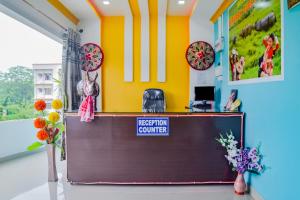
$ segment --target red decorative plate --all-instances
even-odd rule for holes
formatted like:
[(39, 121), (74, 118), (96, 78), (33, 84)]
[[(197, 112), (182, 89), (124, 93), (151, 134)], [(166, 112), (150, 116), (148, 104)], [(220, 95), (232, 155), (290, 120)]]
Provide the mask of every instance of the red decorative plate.
[(191, 44), (190, 45), (187, 49), (186, 52), (186, 59), (190, 66), (195, 69), (198, 70), (205, 70), (211, 67), (213, 64), (215, 60), (215, 53), (212, 47), (209, 43), (202, 41), (198, 41)]
[(82, 70), (87, 71), (94, 71), (98, 69), (99, 69), (102, 64), (104, 59), (104, 55), (102, 50), (99, 45), (92, 43), (85, 43), (81, 48), (81, 58), (80, 58)]

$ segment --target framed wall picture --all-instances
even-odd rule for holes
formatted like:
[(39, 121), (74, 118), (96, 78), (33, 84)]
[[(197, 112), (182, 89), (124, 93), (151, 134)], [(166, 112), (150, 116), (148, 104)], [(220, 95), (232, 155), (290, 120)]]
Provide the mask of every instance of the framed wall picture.
[(283, 18), (282, 0), (238, 0), (233, 3), (229, 9), (229, 18), (228, 22), (229, 34), (229, 52), (228, 56), (229, 64), (229, 84), (236, 84), (262, 82), (268, 81), (283, 80), (284, 78), (283, 53), (283, 23), (282, 16)]
[(290, 9), (298, 5), (300, 5), (300, 0), (287, 0), (288, 2), (288, 8)]

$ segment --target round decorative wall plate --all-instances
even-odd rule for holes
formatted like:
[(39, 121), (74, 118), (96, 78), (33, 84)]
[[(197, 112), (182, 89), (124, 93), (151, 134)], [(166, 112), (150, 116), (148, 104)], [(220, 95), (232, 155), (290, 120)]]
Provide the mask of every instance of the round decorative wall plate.
[(104, 59), (104, 55), (102, 50), (100, 46), (96, 44), (92, 43), (85, 43), (81, 48), (81, 57), (80, 59), (82, 70), (87, 71), (94, 71), (98, 69), (99, 69), (102, 64)]
[(213, 64), (215, 60), (215, 54), (214, 50), (210, 44), (206, 42), (202, 41), (198, 41), (189, 45), (189, 46), (186, 51), (186, 59), (190, 66), (195, 69), (198, 70), (205, 70), (211, 67)]

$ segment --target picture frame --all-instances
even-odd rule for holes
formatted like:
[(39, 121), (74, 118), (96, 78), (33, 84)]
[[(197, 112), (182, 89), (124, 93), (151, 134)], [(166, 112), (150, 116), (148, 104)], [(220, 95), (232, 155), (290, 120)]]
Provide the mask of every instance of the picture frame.
[(236, 89), (232, 89), (230, 93), (230, 97), (229, 95), (228, 100), (225, 106), (224, 105), (224, 110), (225, 112), (229, 112), (232, 105), (236, 100), (238, 95), (238, 90)]
[[(234, 85), (247, 84), (277, 81), (284, 81), (284, 26), (283, 22), (284, 14), (284, 0), (257, 1), (235, 0), (229, 8), (229, 12), (228, 13), (229, 17), (227, 26), (229, 37), (227, 41), (228, 43), (228, 85)], [(263, 41), (265, 36), (266, 37), (272, 33), (275, 33), (275, 37), (278, 38), (279, 48), (278, 52), (275, 56), (276, 60), (270, 59), (272, 63), (277, 64), (272, 66), (272, 72), (275, 65), (276, 67), (275, 73), (268, 74), (265, 76), (260, 76), (259, 71), (261, 67), (262, 60), (264, 53), (267, 48), (263, 46), (263, 42), (256, 42), (259, 41)], [(243, 66), (239, 73), (240, 75), (238, 78), (234, 79), (230, 57), (233, 53), (239, 54), (239, 58), (244, 57), (241, 63)], [(269, 29), (260, 30), (259, 23), (266, 18), (270, 18), (273, 14), (275, 17), (275, 23), (270, 26)], [(234, 26), (232, 26), (232, 17), (235, 17), (234, 14), (239, 13), (239, 8), (242, 12), (240, 19), (236, 19)], [(232, 45), (234, 38), (239, 41), (244, 40), (246, 41), (239, 44), (237, 48)], [(260, 35), (257, 37), (250, 39), (256, 45), (249, 44), (249, 39), (247, 44), (247, 37), (251, 38), (251, 31), (255, 36)], [(253, 57), (247, 55), (243, 56), (242, 51), (253, 54)], [(253, 9), (245, 12), (245, 11), (245, 7)], [(247, 32), (246, 35), (242, 35), (242, 31)], [(251, 69), (251, 74), (248, 73), (249, 69)], [(257, 51), (255, 56), (253, 50)], [(243, 16), (246, 12), (248, 16)], [(234, 12), (230, 11), (235, 8)], [(248, 4), (253, 3), (253, 6)], [(240, 5), (244, 3), (246, 5)], [(234, 31), (233, 29), (239, 29)], [(249, 31), (246, 29), (252, 29)], [(233, 51), (234, 48), (237, 51)]]
[(287, 0), (288, 4), (288, 9), (291, 9), (299, 5), (300, 5), (300, 0)]

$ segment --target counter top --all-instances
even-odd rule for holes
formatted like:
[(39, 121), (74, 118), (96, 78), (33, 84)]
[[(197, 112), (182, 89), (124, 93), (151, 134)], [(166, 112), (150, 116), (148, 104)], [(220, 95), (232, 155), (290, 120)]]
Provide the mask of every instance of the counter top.
[[(156, 113), (152, 113), (132, 112), (98, 112), (94, 114), (96, 115), (94, 116), (125, 116), (134, 116), (170, 116), (174, 117), (179, 116), (185, 117), (190, 116), (241, 116), (245, 114), (242, 112), (192, 112), (176, 112)], [(67, 116), (78, 116), (77, 112), (69, 112), (64, 114)]]

